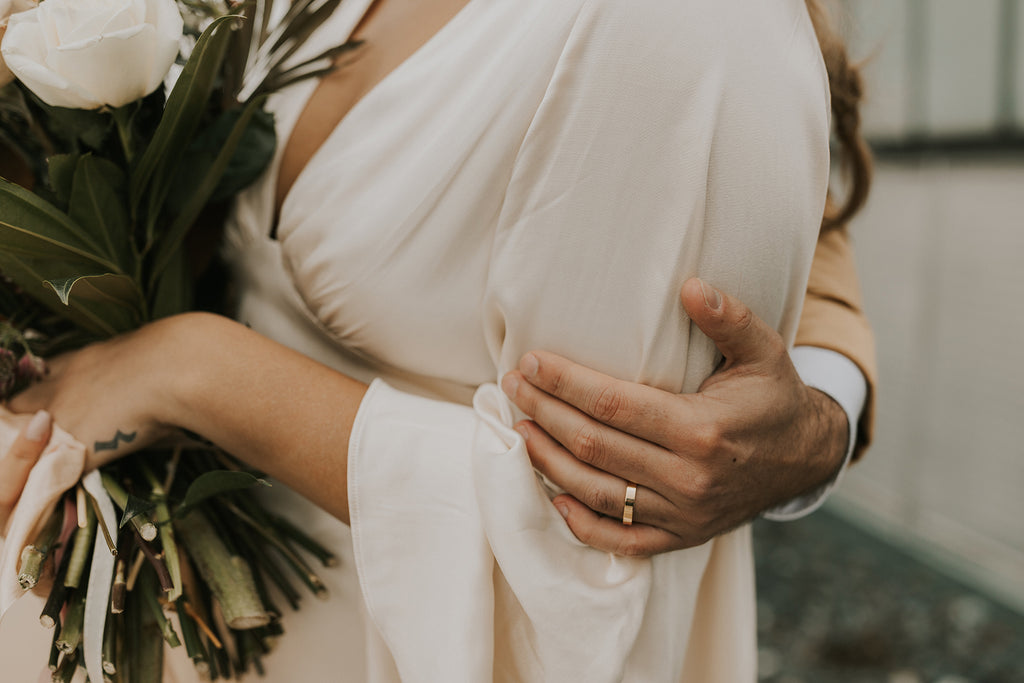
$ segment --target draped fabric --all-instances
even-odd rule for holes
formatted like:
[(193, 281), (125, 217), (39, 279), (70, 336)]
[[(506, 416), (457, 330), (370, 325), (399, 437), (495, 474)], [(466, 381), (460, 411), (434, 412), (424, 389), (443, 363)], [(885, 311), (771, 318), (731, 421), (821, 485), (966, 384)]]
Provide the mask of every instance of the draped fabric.
[[(750, 530), (742, 528), (698, 548), (633, 560), (592, 550), (576, 540), (548, 499), (553, 493), (535, 475), (514, 424), (518, 414), (495, 384), (529, 349), (548, 349), (615, 376), (675, 391), (694, 391), (719, 361), (714, 347), (686, 318), (677, 300), (682, 281), (697, 275), (741, 298), (791, 342), (794, 334), (823, 206), (828, 170), (828, 91), (824, 68), (802, 0), (736, 0), (472, 0), (446, 27), (357, 103), (306, 166), (283, 203), (275, 241), (270, 239), (277, 163), (239, 199), (227, 237), (241, 295), (238, 317), (257, 330), (372, 385), (359, 411), (349, 450), (350, 529), (279, 485), (267, 501), (337, 548), (342, 566), (323, 572), (333, 595), (284, 618), (286, 634), (266, 663), (270, 681), (751, 681), (757, 676)], [(306, 82), (272, 98), (282, 147), (314, 86)], [(352, 30), (369, 1), (345, 0), (340, 13), (304, 48), (311, 53)]]

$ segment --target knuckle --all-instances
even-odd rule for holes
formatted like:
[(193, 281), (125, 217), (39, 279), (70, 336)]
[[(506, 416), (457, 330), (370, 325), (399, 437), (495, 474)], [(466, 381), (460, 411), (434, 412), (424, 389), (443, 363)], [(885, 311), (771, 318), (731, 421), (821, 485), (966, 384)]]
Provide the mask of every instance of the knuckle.
[(598, 429), (591, 425), (585, 424), (576, 430), (571, 439), (571, 447), (570, 449), (577, 458), (585, 462), (596, 465), (601, 458), (601, 454), (603, 450), (603, 440)]
[(707, 422), (693, 429), (690, 437), (692, 445), (692, 452), (694, 456), (702, 460), (712, 456), (720, 451), (725, 441), (725, 437), (723, 428), (718, 422)]
[(586, 485), (579, 499), (590, 509), (603, 514), (612, 514), (616, 508), (617, 504), (613, 497), (597, 482)]
[(557, 396), (561, 397), (568, 391), (570, 383), (570, 379), (565, 368), (559, 367), (546, 367), (550, 364), (542, 364), (537, 376), (542, 385), (546, 384), (549, 388), (551, 393)]
[(628, 404), (621, 392), (612, 387), (603, 387), (596, 394), (591, 403), (591, 414), (600, 421), (607, 423), (625, 418), (628, 410)]
[(735, 329), (741, 333), (748, 331), (755, 322), (756, 319), (752, 311), (747, 306), (742, 306), (736, 314), (734, 322)]
[[(705, 470), (699, 470), (691, 474), (688, 483), (688, 497), (693, 501), (699, 503), (706, 502), (714, 497), (714, 493), (717, 483), (713, 474)], [(694, 514), (703, 518), (704, 513), (698, 509)]]
[(649, 556), (651, 553), (649, 549), (635, 538), (630, 537), (621, 542), (616, 550), (616, 554), (627, 557), (637, 558)]
[(38, 445), (21, 439), (13, 445), (9, 451), (7, 456), (12, 462), (33, 464), (37, 461), (43, 449), (43, 444)]

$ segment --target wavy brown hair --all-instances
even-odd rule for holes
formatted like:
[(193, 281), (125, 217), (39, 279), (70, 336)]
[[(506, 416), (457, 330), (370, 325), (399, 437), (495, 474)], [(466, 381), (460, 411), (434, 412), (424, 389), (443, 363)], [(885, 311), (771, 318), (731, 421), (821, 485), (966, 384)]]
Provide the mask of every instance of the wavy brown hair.
[(838, 204), (831, 195), (827, 201), (821, 229), (828, 230), (841, 226), (850, 220), (865, 204), (871, 183), (872, 172), (871, 153), (861, 133), (860, 104), (863, 93), (863, 84), (859, 68), (849, 60), (845, 44), (838, 32), (827, 9), (821, 0), (805, 0), (825, 62), (831, 95), (832, 131), (840, 146), (840, 167), (849, 183), (849, 188), (842, 202)]

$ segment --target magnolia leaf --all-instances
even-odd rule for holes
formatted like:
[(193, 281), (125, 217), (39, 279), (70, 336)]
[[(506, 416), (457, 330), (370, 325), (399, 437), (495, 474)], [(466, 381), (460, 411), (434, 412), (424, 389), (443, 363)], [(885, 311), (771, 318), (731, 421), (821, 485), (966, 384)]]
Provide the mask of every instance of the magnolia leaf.
[(139, 302), (139, 291), (132, 279), (124, 275), (107, 273), (96, 275), (82, 275), (65, 278), (45, 280), (44, 284), (50, 287), (56, 292), (62, 303), (70, 306), (70, 297), (73, 289), (77, 295), (93, 300), (107, 300), (117, 302), (129, 307), (135, 307)]
[(131, 243), (131, 224), (124, 196), (126, 180), (123, 172), (118, 165), (108, 160), (88, 154), (79, 159), (74, 174), (68, 205), (68, 212), (72, 220), (106, 248), (105, 254), (127, 271), (133, 271)]
[(105, 319), (103, 314), (87, 309), (71, 308), (62, 304), (54, 294), (53, 289), (43, 284), (46, 279), (36, 261), (18, 254), (0, 249), (0, 272), (18, 284), (21, 289), (31, 297), (45, 305), (57, 314), (73, 322), (77, 327), (95, 338), (114, 336), (118, 331)]
[(187, 490), (185, 497), (176, 513), (179, 517), (198, 504), (205, 500), (225, 493), (247, 489), (256, 486), (272, 486), (269, 482), (246, 472), (227, 470), (215, 470), (206, 472), (194, 480)]
[(192, 283), (190, 275), (190, 269), (184, 249), (179, 249), (158, 280), (152, 291), (151, 311), (153, 319), (158, 319), (186, 311), (192, 308)]
[(129, 493), (127, 498), (126, 505), (119, 523), (119, 529), (125, 527), (134, 518), (140, 515), (148, 514), (156, 507), (156, 503), (152, 501), (142, 499)]
[(230, 23), (240, 21), (237, 16), (227, 15), (212, 22), (199, 38), (165, 105), (164, 112), (151, 140), (131, 177), (130, 200), (131, 214), (135, 214), (146, 191), (150, 189), (147, 224), (151, 224), (160, 210), (169, 185), (168, 180), (173, 177), (191, 138), (205, 113), (210, 95), (221, 70), (220, 66), (232, 35)]
[(229, 135), (220, 150), (213, 164), (209, 169), (195, 192), (163, 236), (156, 253), (152, 275), (151, 285), (160, 276), (179, 250), (189, 229), (193, 224), (219, 184), (255, 113), (261, 109), (265, 99), (263, 95), (248, 102), (239, 115)]
[(87, 110), (49, 106), (32, 94), (33, 101), (44, 113), (49, 120), (46, 130), (55, 132), (79, 151), (82, 147), (92, 150), (100, 150), (113, 130), (113, 119), (101, 110)]
[[(244, 127), (241, 139), (222, 177), (209, 200), (212, 204), (223, 201), (233, 196), (254, 182), (267, 167), (272, 160), (276, 149), (277, 139), (273, 115), (262, 109), (256, 109), (249, 124)], [(236, 109), (226, 113), (224, 132), (229, 134), (238, 120), (242, 114), (241, 110)]]
[(116, 333), (125, 332), (133, 329), (143, 322), (141, 307), (141, 294), (135, 282), (128, 276), (108, 273), (97, 275), (79, 275), (63, 278), (48, 279), (43, 283), (54, 291), (62, 303), (69, 307), (101, 320)]
[(48, 174), (51, 187), (61, 206), (66, 208), (71, 195), (72, 183), (80, 154), (60, 154), (49, 156), (46, 161), (48, 166)]
[(30, 191), (0, 178), (0, 242), (6, 250), (19, 251), (35, 258), (49, 258), (64, 262), (85, 263), (94, 264), (89, 270), (104, 270), (121, 273), (119, 266), (103, 255), (103, 250), (93, 238), (66, 214)]

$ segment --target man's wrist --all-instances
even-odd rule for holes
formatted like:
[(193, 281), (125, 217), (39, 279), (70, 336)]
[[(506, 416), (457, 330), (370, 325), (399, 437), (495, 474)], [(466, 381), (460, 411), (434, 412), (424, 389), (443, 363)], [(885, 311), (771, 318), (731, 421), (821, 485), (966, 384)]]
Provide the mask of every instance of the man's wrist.
[(819, 455), (814, 459), (820, 466), (823, 475), (820, 481), (811, 490), (834, 480), (841, 469), (845, 465), (849, 448), (852, 438), (852, 428), (846, 412), (838, 402), (827, 393), (817, 388), (808, 386), (807, 391), (812, 412), (815, 416), (816, 429), (815, 448), (814, 452)]

